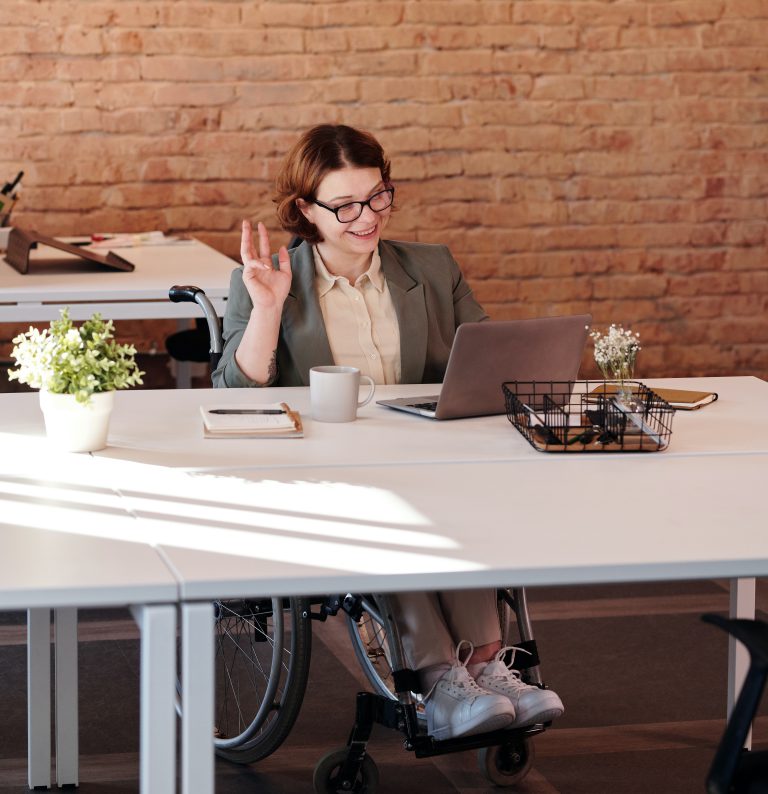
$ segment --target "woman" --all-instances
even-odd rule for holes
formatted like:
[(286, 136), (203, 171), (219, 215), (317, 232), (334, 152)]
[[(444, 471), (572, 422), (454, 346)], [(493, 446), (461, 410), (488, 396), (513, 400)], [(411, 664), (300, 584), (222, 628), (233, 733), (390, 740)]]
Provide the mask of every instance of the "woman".
[[(284, 246), (272, 257), (267, 231), (259, 222), (257, 253), (250, 224), (243, 221), (241, 252), (243, 267), (233, 272), (224, 324), (225, 352), (213, 376), (215, 387), (307, 386), (311, 366), (334, 364), (355, 366), (380, 384), (442, 381), (455, 331), (461, 323), (487, 319), (446, 246), (382, 240), (394, 198), (389, 162), (377, 140), (371, 134), (341, 125), (319, 125), (305, 133), (286, 157), (276, 182), (277, 215), (284, 229), (304, 240), (289, 252)], [(401, 594), (391, 598), (410, 668), (419, 671), (426, 696), (427, 731), (438, 740), (552, 719), (564, 711), (556, 693), (527, 685), (504, 664), (494, 590)], [(466, 645), (468, 658), (459, 658)]]

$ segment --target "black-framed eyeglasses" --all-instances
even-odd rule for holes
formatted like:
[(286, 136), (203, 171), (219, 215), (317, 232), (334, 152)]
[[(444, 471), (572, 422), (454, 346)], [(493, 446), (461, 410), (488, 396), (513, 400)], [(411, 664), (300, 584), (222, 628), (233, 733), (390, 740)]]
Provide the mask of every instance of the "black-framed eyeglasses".
[(365, 201), (358, 201), (346, 203), (334, 208), (323, 203), (315, 199), (310, 199), (313, 203), (333, 213), (339, 223), (349, 223), (360, 217), (363, 211), (366, 206), (370, 207), (373, 211), (378, 213), (383, 211), (391, 206), (393, 202), (395, 189), (391, 186), (375, 194)]

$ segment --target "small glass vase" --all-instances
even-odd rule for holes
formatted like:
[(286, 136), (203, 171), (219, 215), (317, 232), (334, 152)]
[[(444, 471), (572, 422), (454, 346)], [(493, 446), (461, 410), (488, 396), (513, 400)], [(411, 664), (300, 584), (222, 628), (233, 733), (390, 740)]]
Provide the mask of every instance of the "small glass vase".
[(627, 379), (620, 379), (613, 382), (613, 386), (615, 390), (616, 398), (624, 403), (628, 405), (633, 404), (636, 400), (635, 393), (633, 390), (633, 383)]
[(607, 385), (614, 394), (614, 400), (621, 403), (623, 407), (634, 412), (640, 410), (641, 404), (637, 390), (637, 383), (633, 379), (633, 367), (623, 363), (624, 364), (606, 368), (603, 372)]

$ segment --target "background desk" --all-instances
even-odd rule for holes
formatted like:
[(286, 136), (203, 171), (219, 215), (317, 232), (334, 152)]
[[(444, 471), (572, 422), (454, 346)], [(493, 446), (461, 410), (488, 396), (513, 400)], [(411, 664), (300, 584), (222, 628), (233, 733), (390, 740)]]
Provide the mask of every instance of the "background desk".
[[(0, 322), (15, 323), (48, 322), (59, 317), (60, 309), (69, 305), (71, 318), (78, 321), (88, 319), (96, 310), (106, 318), (117, 321), (127, 319), (178, 319), (183, 329), (189, 319), (204, 316), (196, 303), (173, 303), (168, 300), (168, 289), (175, 284), (192, 284), (203, 288), (221, 317), (224, 313), (231, 272), (237, 263), (214, 249), (196, 240), (160, 245), (147, 245), (115, 249), (117, 253), (136, 266), (133, 272), (110, 271), (60, 251), (42, 246), (32, 254), (35, 259), (54, 257), (58, 265), (31, 265), (28, 274), (21, 275), (0, 256)], [(179, 366), (177, 381), (178, 387), (188, 387), (190, 383), (189, 366)]]
[(175, 284), (193, 284), (203, 288), (221, 316), (228, 291), (230, 274), (236, 263), (216, 250), (196, 240), (160, 245), (143, 245), (127, 248), (115, 248), (117, 253), (135, 265), (135, 271), (127, 272), (107, 270), (63, 252), (42, 246), (32, 254), (35, 259), (54, 257), (57, 265), (30, 265), (30, 271), (23, 276), (0, 257), (0, 322), (45, 322), (58, 318), (60, 309), (69, 305), (72, 318), (76, 320), (88, 319), (95, 310), (112, 320), (186, 318), (203, 316), (196, 304), (185, 303), (175, 304), (168, 301), (168, 289)]

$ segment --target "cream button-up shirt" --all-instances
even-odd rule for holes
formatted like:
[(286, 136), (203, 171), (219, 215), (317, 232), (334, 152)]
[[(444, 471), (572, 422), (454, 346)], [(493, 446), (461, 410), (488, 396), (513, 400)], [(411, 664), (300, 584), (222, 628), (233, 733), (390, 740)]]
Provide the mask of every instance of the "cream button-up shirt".
[(328, 339), (335, 364), (359, 368), (362, 374), (370, 376), (376, 384), (395, 384), (400, 382), (401, 372), (399, 325), (387, 283), (381, 271), (381, 261), (378, 251), (374, 251), (369, 269), (352, 284), (344, 277), (330, 274), (316, 246), (312, 246), (315, 268), (315, 284)]

